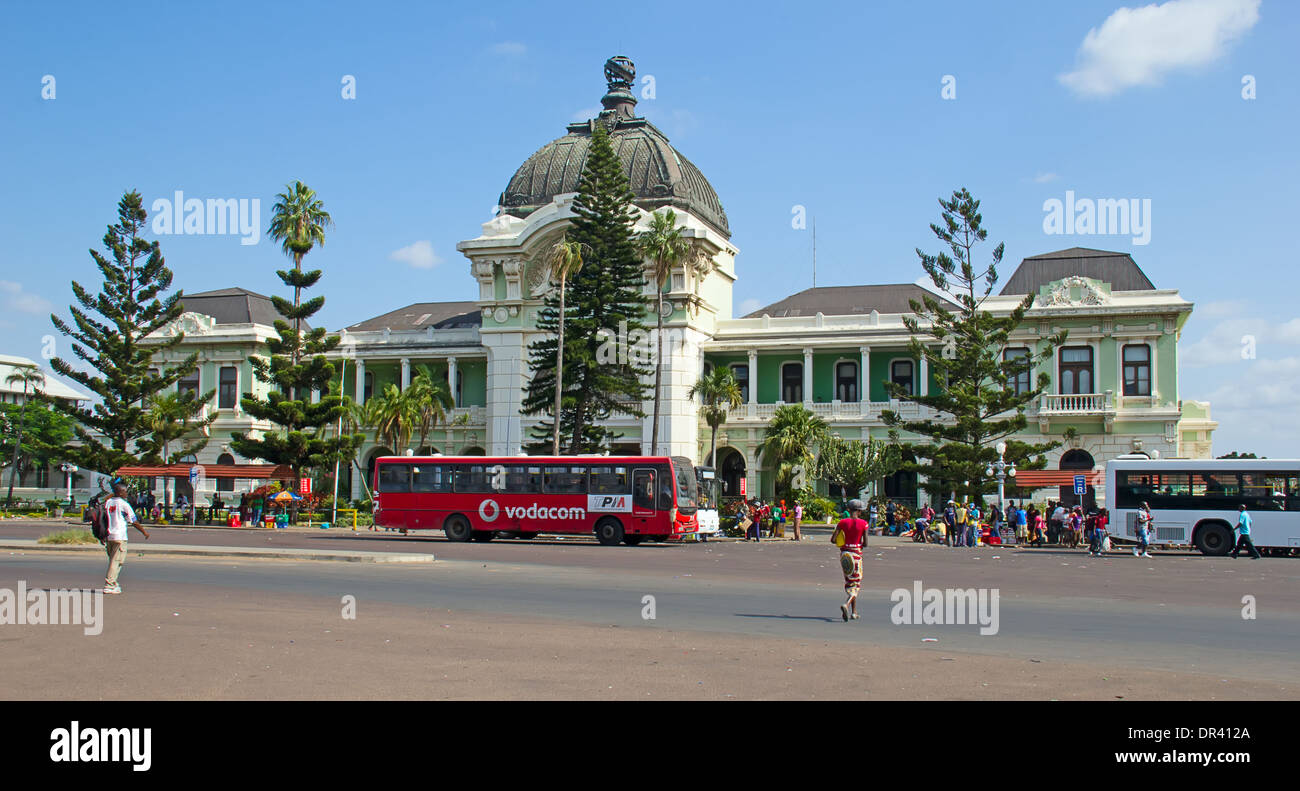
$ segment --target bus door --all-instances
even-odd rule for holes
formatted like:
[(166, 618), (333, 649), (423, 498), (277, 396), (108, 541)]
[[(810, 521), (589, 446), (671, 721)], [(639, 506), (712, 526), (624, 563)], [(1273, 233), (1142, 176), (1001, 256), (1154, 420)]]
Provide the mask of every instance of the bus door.
[(636, 528), (636, 532), (650, 525), (656, 511), (656, 470), (645, 468), (633, 470), (632, 521)]

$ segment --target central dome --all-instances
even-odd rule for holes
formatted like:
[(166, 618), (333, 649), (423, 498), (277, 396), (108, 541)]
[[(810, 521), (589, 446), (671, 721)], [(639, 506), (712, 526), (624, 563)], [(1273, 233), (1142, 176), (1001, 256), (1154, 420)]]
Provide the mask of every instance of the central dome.
[(505, 213), (521, 218), (552, 201), (556, 195), (576, 192), (596, 125), (603, 124), (609, 132), (611, 144), (621, 161), (637, 206), (650, 211), (669, 206), (691, 213), (729, 239), (730, 235), (726, 214), (715, 191), (697, 167), (671, 146), (666, 135), (647, 120), (633, 115), (636, 98), (629, 92), (635, 76), (634, 65), (627, 58), (615, 57), (606, 62), (605, 70), (609, 91), (601, 101), (605, 109), (597, 118), (569, 125), (567, 134), (548, 143), (527, 159), (512, 177), (499, 201)]

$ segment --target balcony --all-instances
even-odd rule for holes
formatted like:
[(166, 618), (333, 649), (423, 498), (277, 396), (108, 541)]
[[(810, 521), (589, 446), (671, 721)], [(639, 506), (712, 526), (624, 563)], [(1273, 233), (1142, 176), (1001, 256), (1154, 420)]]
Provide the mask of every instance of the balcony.
[(1098, 394), (1045, 394), (1040, 397), (1038, 411), (1040, 415), (1057, 416), (1098, 416), (1116, 412), (1112, 393), (1108, 392)]
[(444, 427), (454, 426), (485, 427), (487, 422), (486, 413), (486, 408), (481, 406), (470, 406), (466, 407), (459, 407), (448, 410)]
[[(882, 425), (881, 412), (888, 410), (896, 411), (904, 419), (922, 419), (934, 416), (932, 411), (914, 403), (898, 401), (862, 402), (851, 402), (832, 401), (799, 404), (817, 416), (831, 423), (846, 421)], [(767, 423), (773, 418), (777, 410), (786, 403), (769, 403), (743, 404), (738, 408), (729, 411), (728, 422), (750, 422)]]

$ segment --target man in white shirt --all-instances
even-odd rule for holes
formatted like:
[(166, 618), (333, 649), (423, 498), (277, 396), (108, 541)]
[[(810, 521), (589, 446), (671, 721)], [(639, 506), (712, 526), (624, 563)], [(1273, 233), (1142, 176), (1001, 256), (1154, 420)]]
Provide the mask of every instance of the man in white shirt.
[(106, 512), (107, 528), (106, 549), (109, 560), (103, 593), (108, 594), (118, 594), (122, 592), (118, 578), (127, 553), (128, 527), (133, 526), (148, 539), (149, 534), (140, 523), (134, 510), (126, 498), (128, 490), (124, 484), (118, 484), (115, 488), (115, 496), (109, 499), (104, 506)]

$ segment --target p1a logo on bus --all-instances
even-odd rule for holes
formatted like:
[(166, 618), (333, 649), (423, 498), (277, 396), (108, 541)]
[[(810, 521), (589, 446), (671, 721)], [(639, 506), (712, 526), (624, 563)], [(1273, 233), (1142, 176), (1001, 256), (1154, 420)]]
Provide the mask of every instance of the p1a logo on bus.
[(610, 494), (592, 495), (588, 495), (587, 511), (597, 513), (629, 513), (631, 509), (631, 496), (627, 494)]

